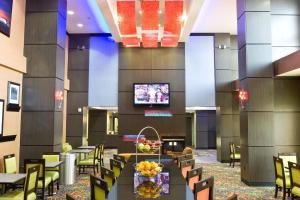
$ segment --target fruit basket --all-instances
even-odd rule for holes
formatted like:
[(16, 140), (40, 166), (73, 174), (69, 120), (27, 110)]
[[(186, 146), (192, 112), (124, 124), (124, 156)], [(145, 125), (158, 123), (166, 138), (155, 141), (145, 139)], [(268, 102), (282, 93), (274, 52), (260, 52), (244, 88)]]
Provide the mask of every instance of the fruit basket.
[(137, 194), (142, 198), (156, 198), (160, 197), (160, 194), (162, 190), (162, 187), (159, 185), (151, 181), (144, 181), (144, 182), (140, 184), (137, 188)]
[(153, 153), (153, 154), (157, 152), (158, 152), (161, 147), (161, 142), (158, 140), (148, 140), (145, 138), (140, 138), (138, 142), (137, 144), (136, 142), (137, 148), (138, 150), (143, 153)]
[[(162, 170), (163, 166), (160, 162), (161, 150), (161, 142), (160, 137), (156, 129), (152, 127), (148, 126), (144, 128), (139, 132), (139, 133), (136, 140), (136, 162), (134, 165), (134, 167), (139, 176), (143, 176), (148, 178), (152, 178), (158, 175)], [(152, 129), (155, 133), (157, 137), (157, 139), (152, 146), (153, 147), (146, 147), (146, 150), (142, 150), (145, 148), (140, 144), (148, 140), (142, 139), (140, 138), (141, 134), (147, 129)], [(158, 152), (158, 163), (153, 161), (152, 162), (146, 161), (142, 161), (138, 163), (138, 158), (137, 160), (138, 154), (138, 150), (144, 153), (155, 152), (159, 151)]]

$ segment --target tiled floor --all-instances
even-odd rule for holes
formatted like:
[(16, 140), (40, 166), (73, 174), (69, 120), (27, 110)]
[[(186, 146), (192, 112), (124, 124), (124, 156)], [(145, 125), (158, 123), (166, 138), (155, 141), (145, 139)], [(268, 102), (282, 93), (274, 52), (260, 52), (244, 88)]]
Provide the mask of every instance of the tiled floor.
[[(203, 178), (214, 176), (215, 183), (214, 191), (214, 195), (216, 200), (222, 199), (226, 199), (230, 194), (234, 193), (238, 194), (240, 200), (254, 200), (259, 199), (264, 200), (273, 199), (274, 191), (274, 187), (250, 187), (246, 185), (240, 181), (240, 167), (238, 163), (235, 168), (231, 168), (228, 163), (219, 163), (216, 159), (216, 150), (196, 150), (194, 154), (194, 158), (196, 159), (197, 167), (203, 167)], [(89, 179), (87, 175), (80, 175), (74, 185), (70, 186), (63, 187), (59, 190), (57, 195), (47, 198), (50, 200), (59, 200), (63, 199), (66, 192), (72, 194), (81, 200), (89, 199)], [(105, 158), (104, 163), (107, 168), (109, 164), (109, 159), (118, 151), (114, 149), (109, 150), (105, 150)], [(278, 199), (282, 199), (280, 192)]]

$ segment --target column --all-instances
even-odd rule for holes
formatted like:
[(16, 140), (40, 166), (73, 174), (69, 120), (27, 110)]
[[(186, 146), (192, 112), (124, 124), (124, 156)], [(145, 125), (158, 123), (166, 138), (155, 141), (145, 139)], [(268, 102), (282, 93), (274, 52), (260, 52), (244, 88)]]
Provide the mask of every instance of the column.
[(24, 75), (23, 84), (22, 118), (21, 129), (21, 146), (20, 155), (21, 167), (24, 159), (29, 158), (41, 158), (42, 152), (47, 152), (60, 151), (63, 131), (63, 111), (64, 107), (63, 102), (64, 80), (66, 33), (66, 0), (53, 0), (49, 1), (43, 0), (27, 0), (25, 34), (25, 48), (24, 53), (27, 58), (27, 74)]
[(250, 185), (263, 185), (273, 183), (274, 175), (274, 168), (272, 158), (274, 151), (274, 129), (273, 114), (274, 106), (273, 89), (274, 85), (273, 81), (273, 77), (271, 37), (271, 23), (270, 0), (237, 0), (238, 26), (239, 70), (240, 88), (248, 92), (249, 98), (244, 109), (241, 109), (240, 117), (241, 145), (241, 180)]

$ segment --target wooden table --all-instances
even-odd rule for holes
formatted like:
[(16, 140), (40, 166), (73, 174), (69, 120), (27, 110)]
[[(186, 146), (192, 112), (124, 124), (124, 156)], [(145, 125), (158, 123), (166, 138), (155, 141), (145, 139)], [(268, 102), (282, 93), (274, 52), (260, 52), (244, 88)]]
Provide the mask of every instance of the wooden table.
[(0, 173), (0, 184), (12, 184), (17, 182), (26, 178), (26, 173), (8, 174), (10, 173)]
[(45, 164), (45, 168), (54, 168), (60, 166), (63, 162), (64, 161), (60, 161), (50, 162), (46, 161)]
[[(193, 200), (194, 197), (192, 192), (186, 183), (186, 181), (183, 177), (179, 168), (175, 164), (170, 156), (162, 156), (161, 159), (163, 166), (164, 164), (163, 172), (169, 172), (169, 194), (163, 195), (157, 199), (164, 200)], [(144, 199), (142, 198), (137, 198), (137, 194), (134, 193), (134, 170), (133, 166), (135, 162), (135, 156), (131, 156), (116, 182), (109, 193), (107, 200), (123, 200)], [(144, 160), (155, 161), (157, 160), (157, 156), (138, 156), (138, 161)]]
[(92, 149), (92, 150), (96, 148), (96, 146), (81, 146), (76, 148), (81, 149)]

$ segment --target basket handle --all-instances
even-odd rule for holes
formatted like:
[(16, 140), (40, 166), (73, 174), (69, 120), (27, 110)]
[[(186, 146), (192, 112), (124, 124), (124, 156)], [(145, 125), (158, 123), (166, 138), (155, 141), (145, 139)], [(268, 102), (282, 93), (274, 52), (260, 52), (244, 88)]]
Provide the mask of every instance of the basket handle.
[[(147, 126), (142, 129), (140, 131), (136, 139), (136, 164), (137, 162), (137, 154), (138, 156), (137, 152), (138, 144), (137, 146), (139, 138), (141, 134), (142, 134), (144, 130), (149, 129), (155, 130), (154, 131), (156, 134), (159, 141), (161, 142), (161, 140), (157, 130), (154, 128), (150, 126)], [(159, 160), (159, 164), (160, 164), (161, 148), (160, 146), (159, 150), (159, 154), (158, 156)]]

